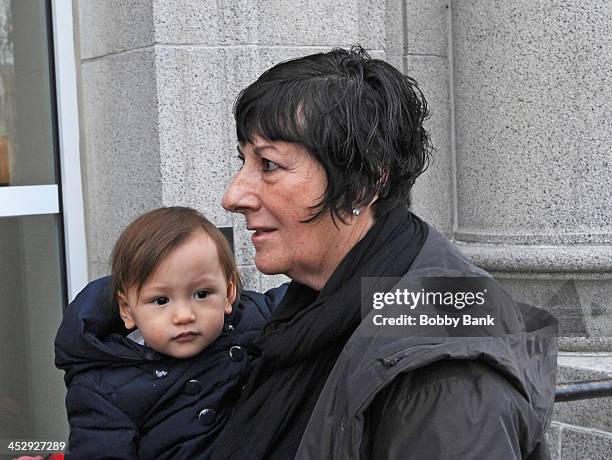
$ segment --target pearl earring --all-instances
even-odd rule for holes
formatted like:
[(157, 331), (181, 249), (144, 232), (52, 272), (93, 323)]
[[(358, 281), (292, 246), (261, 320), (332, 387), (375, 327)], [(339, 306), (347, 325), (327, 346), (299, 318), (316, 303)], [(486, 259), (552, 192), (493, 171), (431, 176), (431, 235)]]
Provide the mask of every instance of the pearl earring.
[(355, 208), (352, 210), (352, 214), (356, 217), (357, 217), (361, 214), (361, 210), (359, 208)]

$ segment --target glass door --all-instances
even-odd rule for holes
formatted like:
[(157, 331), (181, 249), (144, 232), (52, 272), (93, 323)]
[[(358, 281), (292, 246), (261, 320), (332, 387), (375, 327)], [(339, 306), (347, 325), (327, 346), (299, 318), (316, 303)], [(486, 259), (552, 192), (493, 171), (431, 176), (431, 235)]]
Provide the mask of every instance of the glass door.
[(56, 95), (53, 38), (51, 22), (51, 2), (39, 0), (0, 0), (0, 262), (0, 420), (0, 439), (43, 439), (65, 441), (68, 433), (64, 403), (65, 391), (61, 372), (54, 368), (53, 340), (61, 319), (63, 307), (67, 301), (66, 264), (61, 194), (58, 118)]

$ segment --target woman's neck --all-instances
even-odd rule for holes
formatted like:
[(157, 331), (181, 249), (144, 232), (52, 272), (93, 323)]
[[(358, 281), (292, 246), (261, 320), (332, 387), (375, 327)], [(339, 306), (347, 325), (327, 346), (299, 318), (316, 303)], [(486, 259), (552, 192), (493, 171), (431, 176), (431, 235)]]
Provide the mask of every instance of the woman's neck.
[(297, 267), (286, 275), (295, 281), (305, 285), (320, 292), (341, 262), (356, 244), (363, 239), (374, 224), (373, 214), (371, 208), (367, 208), (359, 217), (353, 218), (351, 222), (344, 224), (338, 221), (338, 233), (330, 236), (334, 240), (327, 253), (316, 265), (309, 267)]

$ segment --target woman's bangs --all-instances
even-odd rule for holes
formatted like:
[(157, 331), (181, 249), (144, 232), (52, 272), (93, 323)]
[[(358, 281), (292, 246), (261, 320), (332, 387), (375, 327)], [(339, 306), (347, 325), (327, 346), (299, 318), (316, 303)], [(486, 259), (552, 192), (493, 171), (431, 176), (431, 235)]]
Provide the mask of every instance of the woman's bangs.
[(302, 143), (304, 139), (304, 123), (302, 97), (293, 91), (274, 90), (270, 88), (265, 93), (251, 96), (245, 93), (239, 96), (236, 104), (235, 113), (237, 136), (239, 144), (252, 143), (256, 135), (270, 141), (282, 141), (298, 143)]

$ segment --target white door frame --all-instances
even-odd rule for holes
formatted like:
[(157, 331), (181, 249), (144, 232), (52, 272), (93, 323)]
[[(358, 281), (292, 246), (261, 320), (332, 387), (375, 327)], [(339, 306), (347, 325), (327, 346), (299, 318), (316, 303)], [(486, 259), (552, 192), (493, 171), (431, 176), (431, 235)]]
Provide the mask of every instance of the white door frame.
[(52, 0), (53, 35), (55, 66), (61, 176), (62, 202), (68, 292), (70, 302), (88, 281), (88, 268), (80, 160), (79, 135), (79, 119), (76, 68), (77, 64), (74, 47), (74, 34), (72, 0)]

